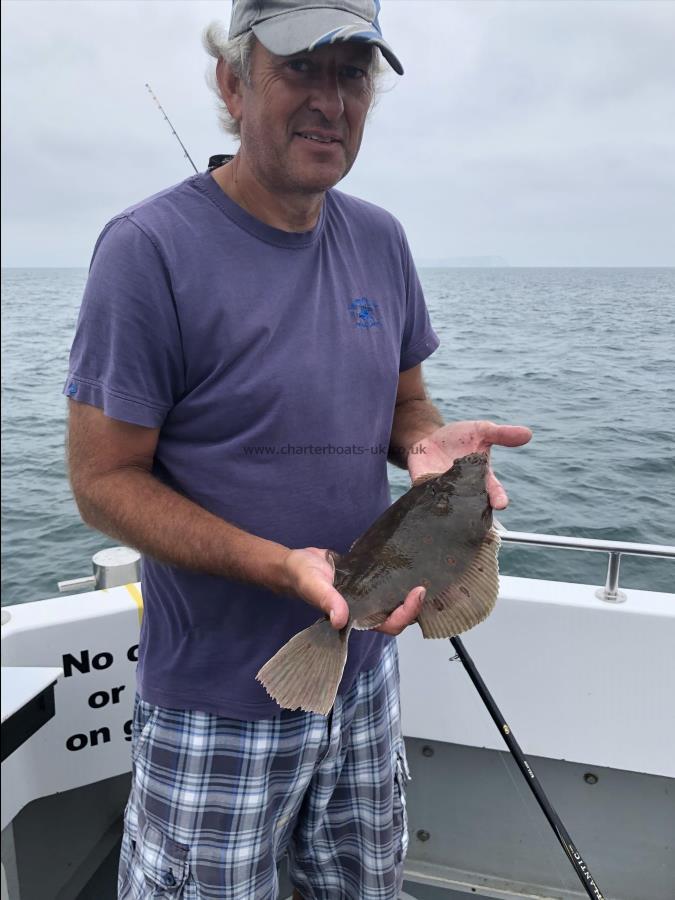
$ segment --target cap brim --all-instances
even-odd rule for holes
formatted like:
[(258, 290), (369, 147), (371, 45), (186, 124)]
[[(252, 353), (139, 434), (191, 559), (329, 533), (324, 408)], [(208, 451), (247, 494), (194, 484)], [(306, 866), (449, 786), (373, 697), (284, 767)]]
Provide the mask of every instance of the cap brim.
[(383, 39), (380, 33), (365, 20), (355, 15), (340, 10), (321, 8), (308, 8), (308, 9), (279, 14), (253, 26), (252, 29), (257, 39), (273, 54), (285, 56), (331, 44), (349, 41), (362, 42), (378, 46), (387, 61), (398, 75), (402, 75), (404, 71), (400, 62), (390, 47)]

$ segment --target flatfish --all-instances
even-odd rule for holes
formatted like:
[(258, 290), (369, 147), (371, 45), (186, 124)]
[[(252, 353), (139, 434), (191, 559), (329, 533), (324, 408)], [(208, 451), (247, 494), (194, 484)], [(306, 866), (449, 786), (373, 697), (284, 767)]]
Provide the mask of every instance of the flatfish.
[(498, 592), (498, 552), (500, 540), (494, 524), (486, 486), (488, 459), (486, 454), (474, 453), (457, 459), (447, 472), (418, 479), (406, 493), (390, 506), (344, 555), (332, 554), (335, 565), (335, 586), (349, 604), (350, 618), (343, 630), (334, 629), (326, 616), (293, 637), (261, 668), (256, 677), (281, 707), (328, 714), (333, 705), (346, 660), (350, 630), (366, 630), (380, 625), (405, 599), (410, 590), (421, 584), (427, 591), (418, 619), (424, 638), (446, 638), (465, 632), (486, 618), (494, 607)]

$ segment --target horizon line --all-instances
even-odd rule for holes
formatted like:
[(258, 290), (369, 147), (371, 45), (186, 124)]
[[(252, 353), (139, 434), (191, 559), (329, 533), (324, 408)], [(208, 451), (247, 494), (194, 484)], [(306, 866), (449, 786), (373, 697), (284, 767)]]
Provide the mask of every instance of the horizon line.
[[(523, 265), (510, 264), (504, 265), (450, 265), (428, 264), (419, 263), (416, 268), (423, 269), (528, 269), (547, 269), (551, 268), (574, 269), (675, 269), (675, 263), (663, 265), (642, 265), (638, 264), (626, 265), (587, 264), (583, 265), (551, 264)], [(89, 270), (89, 265), (79, 266), (74, 265), (68, 266), (40, 265), (13, 265), (13, 266), (0, 266), (1, 271), (36, 269), (55, 270)]]

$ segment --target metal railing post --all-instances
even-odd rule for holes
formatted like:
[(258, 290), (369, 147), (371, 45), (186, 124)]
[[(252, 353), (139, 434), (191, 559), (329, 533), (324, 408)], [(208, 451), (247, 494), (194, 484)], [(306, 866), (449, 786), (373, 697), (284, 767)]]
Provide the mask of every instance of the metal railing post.
[(618, 603), (626, 601), (626, 594), (618, 589), (621, 557), (621, 552), (609, 552), (606, 584), (604, 589), (598, 589), (595, 593), (596, 597), (606, 602)]

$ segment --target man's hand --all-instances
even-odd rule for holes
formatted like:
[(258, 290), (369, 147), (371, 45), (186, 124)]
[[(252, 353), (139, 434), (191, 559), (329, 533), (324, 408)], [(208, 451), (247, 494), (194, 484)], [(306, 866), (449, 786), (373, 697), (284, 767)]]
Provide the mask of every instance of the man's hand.
[(313, 547), (309, 548), (290, 550), (283, 561), (290, 592), (321, 611), (330, 618), (331, 624), (335, 629), (341, 629), (346, 625), (349, 617), (349, 609), (346, 601), (333, 586), (335, 568), (329, 551)]
[[(474, 452), (489, 452), (492, 445), (515, 447), (525, 444), (532, 438), (531, 429), (522, 426), (500, 425), (484, 420), (475, 421), (463, 421), (443, 426), (411, 447), (408, 456), (408, 467), (412, 481), (423, 475), (445, 472), (451, 467), (455, 459)], [(489, 466), (487, 481), (488, 496), (492, 507), (496, 509), (504, 509), (508, 504), (508, 498), (505, 490), (494, 474), (493, 470)]]
[(419, 586), (410, 591), (402, 605), (396, 608), (382, 624), (373, 630), (380, 631), (392, 635), (397, 636), (408, 626), (415, 623), (420, 612), (426, 593), (426, 588)]
[[(308, 548), (289, 551), (285, 559), (285, 568), (290, 591), (311, 605), (315, 606), (330, 618), (331, 625), (339, 630), (347, 624), (349, 617), (349, 610), (347, 602), (333, 586), (335, 568), (330, 555), (327, 551), (317, 548)], [(411, 590), (403, 603), (376, 630), (392, 635), (398, 635), (410, 624), (415, 621), (420, 611), (425, 592), (424, 587), (418, 586)]]

